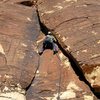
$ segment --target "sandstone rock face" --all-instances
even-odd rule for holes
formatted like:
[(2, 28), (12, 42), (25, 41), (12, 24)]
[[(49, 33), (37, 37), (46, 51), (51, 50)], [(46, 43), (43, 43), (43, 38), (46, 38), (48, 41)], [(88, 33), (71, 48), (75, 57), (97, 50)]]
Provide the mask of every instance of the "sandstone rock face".
[[(95, 45), (92, 53), (88, 52), (89, 46), (89, 42), (93, 47), (92, 40), (94, 44), (97, 39), (97, 43), (99, 48), (99, 33), (98, 35), (99, 29), (99, 13), (96, 12), (99, 11), (99, 1), (67, 0), (63, 1), (57, 0), (54, 1), (50, 0), (49, 1), (43, 0), (0, 0), (0, 100), (26, 100), (27, 96), (27, 100), (98, 100), (93, 94), (90, 89), (85, 82), (81, 81), (73, 69), (71, 63), (67, 57), (60, 51), (54, 56), (52, 50), (45, 50), (43, 54), (40, 57), (37, 52), (41, 45), (41, 41), (43, 42), (44, 36), (41, 34), (39, 24), (37, 13), (35, 7), (38, 7), (39, 12), (40, 16), (40, 20), (50, 29), (54, 29), (54, 33), (63, 49), (67, 50), (69, 49), (72, 54), (76, 59), (76, 60), (82, 62), (78, 64), (80, 64), (86, 77), (91, 84), (92, 81), (92, 85), (95, 86), (96, 91), (99, 91), (99, 63), (99, 56), (96, 54), (92, 55), (94, 63), (92, 64), (88, 54), (97, 53), (96, 49), (99, 53), (99, 49), (95, 43)], [(83, 50), (83, 54), (86, 53), (86, 59), (84, 58), (84, 54), (80, 55), (81, 45), (83, 49), (86, 45), (86, 49)], [(95, 40), (92, 36), (90, 32), (91, 30), (95, 37)], [(85, 39), (87, 44), (83, 45), (83, 40)], [(92, 16), (92, 10), (96, 14)], [(77, 40), (82, 41), (78, 44)], [(89, 70), (88, 71), (87, 66), (89, 66)], [(74, 68), (77, 65), (73, 65)], [(24, 96), (26, 91), (26, 97)], [(73, 38), (76, 36), (78, 38)], [(78, 45), (74, 45), (74, 43), (77, 44)], [(84, 38), (87, 37), (87, 39)], [(91, 23), (90, 21), (91, 18)], [(94, 30), (91, 29), (96, 29)]]
[[(30, 7), (23, 6), (15, 4), (7, 3), (0, 3), (0, 97), (4, 95), (3, 93), (7, 92), (16, 91), (19, 93), (21, 93), (25, 94), (23, 89), (26, 89), (30, 84), (35, 74), (36, 70), (38, 67), (38, 63), (39, 57), (37, 53), (37, 49), (36, 42), (38, 37), (40, 33), (40, 30), (37, 15), (35, 9)], [(14, 93), (12, 93), (9, 97), (9, 99), (12, 94), (14, 97)], [(17, 99), (15, 100), (21, 100), (19, 99), (15, 98)], [(16, 95), (18, 96), (17, 93)], [(9, 93), (8, 94), (9, 96)]]
[(84, 82), (80, 81), (78, 77), (73, 70), (67, 57), (66, 57), (59, 51), (60, 52), (56, 55), (53, 55), (53, 52), (49, 50), (46, 50), (40, 58), (39, 63), (40, 61), (40, 65), (38, 70), (31, 86), (27, 92), (27, 100), (97, 100), (93, 94), (91, 92), (89, 88)]
[(58, 0), (38, 0), (38, 9), (41, 21), (44, 24), (50, 29), (54, 30), (54, 36), (55, 34), (57, 38), (63, 49), (70, 51), (72, 55), (77, 61), (81, 68), (86, 78), (94, 89), (96, 90), (94, 91), (100, 92), (100, 28), (99, 30), (100, 24), (100, 1), (98, 0), (62, 0), (64, 1)]

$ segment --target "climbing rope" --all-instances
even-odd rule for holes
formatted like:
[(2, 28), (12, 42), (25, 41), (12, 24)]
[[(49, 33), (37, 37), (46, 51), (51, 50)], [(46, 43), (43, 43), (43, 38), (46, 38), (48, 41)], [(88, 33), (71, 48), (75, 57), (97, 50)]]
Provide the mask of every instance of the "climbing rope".
[[(61, 68), (60, 64), (58, 64), (59, 66), (58, 65), (59, 72), (59, 76), (58, 89), (58, 95), (57, 100), (60, 100), (60, 96), (61, 86), (61, 76), (62, 72), (61, 74)], [(59, 58), (59, 57), (56, 53), (57, 58), (61, 61)]]

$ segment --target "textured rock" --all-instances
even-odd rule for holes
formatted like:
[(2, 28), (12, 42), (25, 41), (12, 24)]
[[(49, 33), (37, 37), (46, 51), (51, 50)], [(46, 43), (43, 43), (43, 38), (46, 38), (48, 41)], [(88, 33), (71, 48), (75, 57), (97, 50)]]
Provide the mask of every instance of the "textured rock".
[(25, 91), (21, 89), (26, 89), (30, 84), (33, 78), (38, 67), (38, 63), (39, 57), (37, 53), (37, 49), (36, 42), (38, 37), (40, 33), (38, 20), (36, 12), (34, 8), (23, 6), (15, 4), (7, 3), (2, 3), (4, 4), (0, 4), (0, 91), (2, 92), (6, 92), (17, 91), (20, 93), (25, 93)]
[(10, 92), (6, 93), (0, 93), (0, 100), (26, 100), (26, 98), (24, 94), (21, 94), (17, 92)]
[[(49, 50), (46, 50), (42, 55), (40, 58), (40, 65), (38, 70), (37, 71), (35, 78), (32, 83), (31, 87), (28, 90), (26, 96), (27, 94), (27, 100), (97, 100), (96, 98), (91, 92), (89, 88), (84, 82), (80, 81), (78, 77), (73, 70), (68, 59), (59, 51), (59, 54), (55, 55), (53, 55), (53, 52)], [(87, 98), (92, 98), (90, 99), (85, 99)]]
[(28, 2), (37, 1), (35, 0), (0, 0), (0, 3), (11, 3), (14, 4), (12, 3), (24, 2)]
[(57, 0), (39, 0), (38, 3), (38, 9), (41, 21), (44, 24), (50, 29), (54, 29), (54, 33), (58, 39), (58, 40), (61, 45), (66, 51), (69, 50), (74, 57), (78, 62), (86, 78), (94, 89), (99, 92), (100, 92), (100, 33), (99, 35), (100, 29), (99, 30), (100, 24), (100, 1), (98, 0), (63, 0), (65, 1)]
[[(49, 50), (44, 51), (43, 55), (40, 57), (37, 53), (38, 46), (40, 46), (39, 43), (43, 40), (40, 38), (43, 38), (42, 34), (40, 34), (40, 30), (36, 10), (33, 6), (37, 1), (37, 0), (1, 0), (0, 3), (0, 100), (26, 100), (25, 93), (27, 88), (28, 89), (26, 94), (27, 96), (27, 100), (74, 100), (72, 99), (79, 100), (97, 100), (97, 99), (93, 94), (87, 85), (79, 79), (75, 72), (73, 71), (72, 67), (69, 62), (68, 58), (67, 58), (59, 51), (58, 55), (53, 55), (53, 52)], [(99, 2), (97, 1), (96, 1), (94, 6), (98, 8), (92, 7), (90, 3), (94, 4), (94, 1), (85, 1), (80, 2), (77, 3), (77, 0), (69, 0), (61, 1), (57, 0), (53, 1), (48, 1), (42, 0), (43, 3), (39, 0), (38, 4), (40, 17), (44, 24), (55, 31), (57, 38), (64, 49), (63, 44), (68, 45), (68, 48), (71, 47), (69, 40), (69, 44), (66, 44), (65, 39), (66, 41), (66, 38), (67, 34), (69, 39), (71, 35), (64, 32), (69, 30), (66, 29), (67, 25), (66, 24), (67, 20), (69, 25), (72, 30), (69, 31), (69, 34), (71, 31), (73, 35), (74, 31), (78, 32), (76, 27), (80, 27), (81, 24), (83, 28), (85, 23), (87, 26), (87, 22), (80, 24), (76, 26), (73, 25), (76, 24), (81, 21), (85, 20), (85, 16), (83, 8), (87, 11), (88, 12), (89, 12), (93, 9), (98, 9)], [(96, 76), (96, 80), (94, 80), (98, 82), (95, 85), (95, 86), (99, 92), (98, 86), (100, 85), (98, 84), (99, 77), (97, 77), (99, 73), (99, 67), (96, 68), (95, 65), (93, 71), (87, 69), (86, 65), (84, 63), (84, 68), (82, 62), (83, 56), (81, 60), (83, 70), (88, 79), (94, 78), (94, 74)], [(75, 51), (75, 54), (73, 50), (75, 50), (71, 48), (71, 51), (74, 56), (77, 60), (79, 59)], [(86, 5), (90, 7), (91, 9), (89, 10), (84, 8)], [(74, 14), (73, 9), (76, 8), (75, 11), (75, 16), (73, 17)], [(94, 16), (93, 18), (93, 22), (96, 22), (96, 17), (94, 21)], [(70, 25), (70, 19), (71, 17), (72, 19), (71, 20), (73, 20)], [(58, 30), (63, 27), (62, 32)], [(93, 34), (98, 35), (93, 30)], [(69, 12), (68, 16), (62, 16), (65, 15)], [(98, 24), (96, 23), (92, 25), (94, 26)], [(88, 50), (83, 50), (84, 53)], [(88, 72), (86, 71), (90, 71), (94, 73), (92, 73)], [(97, 12), (96, 15), (100, 16)], [(84, 4), (82, 3), (87, 4), (83, 6), (82, 6)], [(98, 40), (98, 45), (100, 41)], [(98, 55), (94, 55), (93, 57), (94, 57)], [(30, 84), (32, 86), (29, 88)], [(83, 7), (78, 6), (80, 5)], [(88, 19), (87, 16), (86, 19)], [(76, 41), (71, 42), (72, 43)], [(90, 40), (89, 43), (91, 43)], [(70, 6), (71, 3), (71, 8)], [(65, 12), (66, 9), (66, 14)], [(79, 18), (76, 17), (78, 16)], [(99, 21), (99, 16), (98, 19)], [(75, 18), (75, 23), (74, 21)], [(81, 38), (80, 36), (79, 39)], [(32, 81), (33, 78), (33, 83)]]

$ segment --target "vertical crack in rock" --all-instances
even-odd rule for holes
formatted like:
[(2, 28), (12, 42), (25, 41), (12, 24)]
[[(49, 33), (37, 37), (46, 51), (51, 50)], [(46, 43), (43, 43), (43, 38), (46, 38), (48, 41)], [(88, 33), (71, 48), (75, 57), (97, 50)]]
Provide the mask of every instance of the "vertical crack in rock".
[(39, 22), (41, 30), (44, 34), (45, 35), (46, 35), (49, 33), (47, 32), (51, 30), (45, 26), (41, 21), (39, 15), (38, 9), (36, 5), (36, 10)]
[[(59, 48), (66, 57), (68, 57), (72, 67), (75, 72), (78, 77), (79, 75), (79, 79), (84, 82), (86, 83), (84, 84), (87, 84), (90, 88), (91, 90), (97, 98), (100, 98), (100, 97), (96, 92), (95, 94), (94, 90), (86, 79), (79, 64), (78, 63), (78, 62), (68, 50), (67, 51), (62, 47), (66, 47), (65, 46), (62, 42), (59, 42), (60, 40), (59, 41), (57, 40), (57, 44)], [(41, 21), (39, 16), (38, 7), (37, 9), (37, 13), (38, 17), (41, 30), (46, 36), (47, 34), (47, 32), (50, 31), (54, 32), (54, 30), (52, 29), (47, 28)], [(57, 35), (56, 37), (55, 34), (51, 34), (54, 35), (56, 39), (57, 39)], [(58, 100), (61, 100), (59, 98), (58, 96)], [(62, 43), (62, 45), (60, 44)], [(86, 18), (87, 18), (87, 17), (86, 16)], [(59, 88), (59, 90), (60, 90), (60, 89)]]
[(38, 65), (36, 66), (38, 66), (36, 70), (35, 71), (34, 76), (31, 82), (27, 88), (26, 87), (26, 91), (29, 89), (36, 76), (38, 70), (40, 65), (40, 56), (38, 60)]

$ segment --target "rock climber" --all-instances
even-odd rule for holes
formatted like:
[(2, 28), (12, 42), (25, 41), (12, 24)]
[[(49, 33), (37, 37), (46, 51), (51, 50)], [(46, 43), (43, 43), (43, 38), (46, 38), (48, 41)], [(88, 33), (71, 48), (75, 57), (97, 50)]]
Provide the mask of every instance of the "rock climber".
[(49, 30), (48, 35), (46, 35), (45, 39), (43, 41), (42, 47), (40, 49), (39, 54), (41, 55), (45, 49), (49, 49), (53, 50), (53, 52), (55, 55), (58, 51), (58, 47), (56, 43), (56, 39), (55, 38)]

